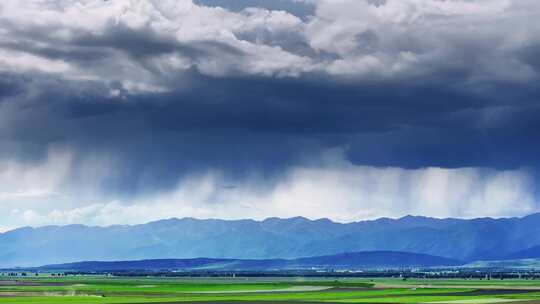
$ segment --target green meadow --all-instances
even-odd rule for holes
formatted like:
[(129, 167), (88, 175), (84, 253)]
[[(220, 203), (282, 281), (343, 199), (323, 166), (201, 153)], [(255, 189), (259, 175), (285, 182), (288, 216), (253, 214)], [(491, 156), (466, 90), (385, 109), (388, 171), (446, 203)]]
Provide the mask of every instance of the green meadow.
[(523, 302), (530, 303), (540, 303), (540, 281), (526, 280), (510, 280), (506, 281), (492, 280), (435, 280), (355, 279), (257, 278), (207, 278), (126, 278), (91, 276), (77, 277), (39, 277), (17, 278), (0, 277), (0, 303), (16, 303), (20, 304), (33, 303), (78, 303), (82, 304), (109, 303), (146, 303), (217, 302), (278, 302), (282, 303), (293, 302), (328, 303), (421, 303), (478, 304)]

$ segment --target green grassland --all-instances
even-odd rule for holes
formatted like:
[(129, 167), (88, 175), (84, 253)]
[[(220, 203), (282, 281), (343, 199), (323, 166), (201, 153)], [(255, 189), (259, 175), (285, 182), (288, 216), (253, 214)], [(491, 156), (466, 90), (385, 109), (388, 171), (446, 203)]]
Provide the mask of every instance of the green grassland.
[(121, 304), (138, 303), (230, 302), (260, 302), (361, 303), (421, 303), (478, 304), (523, 302), (540, 303), (540, 281), (514, 280), (503, 281), (495, 280), (416, 280), (378, 279), (374, 280), (360, 279), (316, 279), (294, 278), (271, 279), (267, 278), (196, 279), (182, 278), (175, 279), (167, 278), (124, 278), (89, 276), (57, 277), (0, 278), (0, 303), (16, 303), (20, 304), (39, 303), (67, 303), (96, 304), (117, 303)]

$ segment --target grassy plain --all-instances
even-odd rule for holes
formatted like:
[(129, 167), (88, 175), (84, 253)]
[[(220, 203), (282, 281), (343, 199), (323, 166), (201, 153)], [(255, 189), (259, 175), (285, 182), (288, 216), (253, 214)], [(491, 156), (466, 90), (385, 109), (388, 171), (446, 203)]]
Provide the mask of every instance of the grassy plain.
[(524, 280), (492, 281), (480, 280), (411, 280), (405, 281), (394, 279), (339, 279), (271, 278), (192, 279), (184, 278), (123, 278), (92, 276), (58, 277), (0, 278), (0, 303), (15, 303), (19, 304), (42, 303), (104, 304), (109, 303), (127, 304), (134, 303), (175, 303), (196, 302), (202, 303), (219, 302), (223, 303), (238, 302), (284, 303), (288, 302), (319, 303), (416, 303), (482, 304), (526, 302), (540, 304), (540, 281)]

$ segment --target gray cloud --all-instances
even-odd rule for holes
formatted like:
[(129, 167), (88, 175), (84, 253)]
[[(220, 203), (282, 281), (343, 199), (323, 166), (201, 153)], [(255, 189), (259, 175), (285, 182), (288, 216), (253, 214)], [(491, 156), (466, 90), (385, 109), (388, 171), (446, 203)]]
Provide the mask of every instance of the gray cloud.
[[(178, 186), (207, 175), (219, 175), (218, 182), (268, 194), (290, 181), (290, 173), (307, 167), (318, 176), (328, 176), (325, 171), (344, 170), (339, 176), (356, 176), (357, 166), (376, 171), (385, 166), (401, 170), (443, 170), (466, 167), (475, 172), (491, 172), (477, 181), (485, 186), (490, 176), (503, 175), (520, 182), (516, 197), (525, 198), (515, 214), (536, 209), (540, 145), (536, 139), (539, 126), (538, 51), (540, 27), (533, 22), (540, 14), (540, 5), (533, 0), (417, 1), (260, 1), (224, 2), (220, 1), (78, 0), (20, 2), (9, 0), (0, 3), (0, 161), (4, 163), (3, 172), (31, 172), (21, 177), (25, 182), (18, 191), (1, 191), (10, 209), (33, 210), (38, 215), (119, 201), (120, 206), (143, 203), (144, 199), (178, 190)], [(327, 165), (325, 154), (336, 149), (343, 152), (341, 161), (349, 166)], [(445, 215), (462, 216), (460, 204), (452, 201)], [(40, 185), (40, 179), (60, 167), (51, 184)], [(224, 191), (213, 191), (209, 197), (219, 202)], [(422, 213), (421, 205), (411, 209), (402, 209)], [(515, 190), (505, 178), (504, 188)], [(304, 175), (299, 184), (313, 178)], [(258, 185), (245, 185), (252, 178)]]
[[(536, 64), (529, 54), (537, 43), (539, 30), (528, 23), (538, 14), (538, 5), (531, 1), (516, 2), (503, 0), (493, 1), (388, 1), (375, 3), (367, 1), (345, 1), (338, 3), (323, 0), (311, 2), (278, 1), (284, 10), (274, 11), (276, 5), (266, 6), (256, 1), (252, 4), (266, 8), (256, 8), (247, 3), (237, 3), (234, 12), (219, 7), (220, 3), (203, 3), (199, 6), (188, 1), (143, 1), (138, 11), (127, 0), (106, 2), (80, 1), (84, 9), (76, 5), (78, 1), (63, 1), (47, 5), (5, 3), (1, 20), (6, 34), (0, 43), (4, 49), (39, 57), (51, 61), (63, 61), (69, 64), (62, 71), (66, 77), (125, 83), (125, 88), (137, 91), (174, 88), (174, 80), (194, 68), (203, 74), (225, 77), (230, 74), (278, 76), (295, 76), (317, 74), (380, 80), (420, 77), (426, 79), (451, 71), (460, 77), (459, 85), (481, 84), (489, 81), (526, 82), (537, 80)], [(304, 20), (297, 18), (292, 7), (314, 6), (313, 16)], [(11, 69), (27, 68), (23, 61), (11, 65)], [(33, 18), (18, 18), (22, 13)]]

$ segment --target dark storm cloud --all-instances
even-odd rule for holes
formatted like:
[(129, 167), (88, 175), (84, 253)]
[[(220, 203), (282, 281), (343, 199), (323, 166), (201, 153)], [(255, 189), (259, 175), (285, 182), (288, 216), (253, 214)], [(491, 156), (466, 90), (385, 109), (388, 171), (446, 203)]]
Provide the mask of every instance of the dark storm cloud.
[(532, 45), (529, 45), (523, 48), (520, 53), (520, 58), (523, 62), (529, 66), (534, 68), (538, 74), (539, 72), (540, 74), (540, 57), (537, 55), (540, 54), (540, 43), (536, 43)]
[[(150, 94), (126, 97), (103, 97), (104, 87), (78, 88), (79, 83), (62, 82), (62, 89), (49, 79), (38, 85), (37, 77), (31, 80), (43, 91), (19, 107), (14, 105), (10, 127), (0, 132), (3, 139), (34, 143), (34, 157), (45, 157), (50, 144), (64, 143), (81, 158), (96, 154), (114, 155), (120, 170), (102, 182), (103, 190), (130, 195), (173, 187), (179, 179), (187, 175), (212, 169), (223, 170), (236, 179), (255, 171), (264, 172), (269, 176), (279, 174), (286, 168), (298, 164), (331, 148), (346, 146), (348, 158), (355, 164), (415, 168), (427, 166), (458, 167), (478, 166), (505, 169), (540, 165), (535, 157), (540, 151), (540, 144), (535, 140), (540, 109), (536, 104), (538, 91), (507, 87), (508, 91), (520, 92), (501, 98), (493, 90), (481, 95), (447, 89), (443, 84), (431, 83), (424, 84), (390, 83), (367, 86), (339, 83), (319, 78), (298, 80), (257, 78), (214, 78), (192, 72), (190, 89), (162, 94)], [(509, 103), (508, 96), (521, 101), (517, 104)], [(522, 96), (521, 92), (530, 92), (530, 96)]]
[(23, 88), (17, 80), (17, 78), (12, 75), (1, 73), (0, 76), (1, 76), (0, 81), (0, 102), (1, 102), (5, 99), (11, 97), (20, 93)]
[[(520, 42), (506, 41), (509, 25), (498, 31), (491, 28), (499, 23), (488, 9), (504, 12), (504, 1), (496, 1), (489, 5), (449, 7), (455, 3), (425, 1), (426, 18), (395, 14), (399, 12), (425, 12), (409, 2), (369, 1), (347, 2), (348, 6), (331, 6), (327, 0), (316, 4), (286, 1), (196, 1), (209, 7), (197, 7), (177, 8), (174, 1), (156, 2), (143, 1), (146, 5), (136, 12), (128, 3), (119, 7), (100, 3), (96, 12), (74, 15), (80, 19), (89, 16), (91, 26), (63, 24), (45, 18), (39, 26), (25, 20), (13, 20), (0, 44), (4, 58), (0, 84), (0, 158), (38, 165), (48, 157), (51, 146), (61, 146), (70, 151), (74, 159), (68, 182), (77, 190), (89, 171), (85, 160), (104, 157), (116, 166), (98, 182), (101, 191), (123, 197), (173, 189), (183, 177), (218, 169), (234, 180), (240, 180), (255, 172), (275, 181), (289, 168), (318, 160), (328, 150), (341, 148), (352, 165), (391, 166), (403, 168), (438, 167), (487, 167), (495, 169), (533, 168), (540, 171), (540, 142), (536, 141), (540, 118), (537, 49), (536, 41), (523, 48)], [(455, 24), (476, 24), (476, 16), (490, 21), (476, 31), (460, 31)], [(303, 18), (299, 19), (290, 14), (244, 9), (251, 6), (284, 10)], [(508, 9), (508, 19), (520, 25), (527, 21), (518, 20)], [(55, 12), (71, 21), (72, 15)], [(214, 10), (213, 6), (223, 6), (228, 10)], [(534, 38), (530, 29), (524, 36)], [(97, 18), (109, 14), (110, 18)]]

